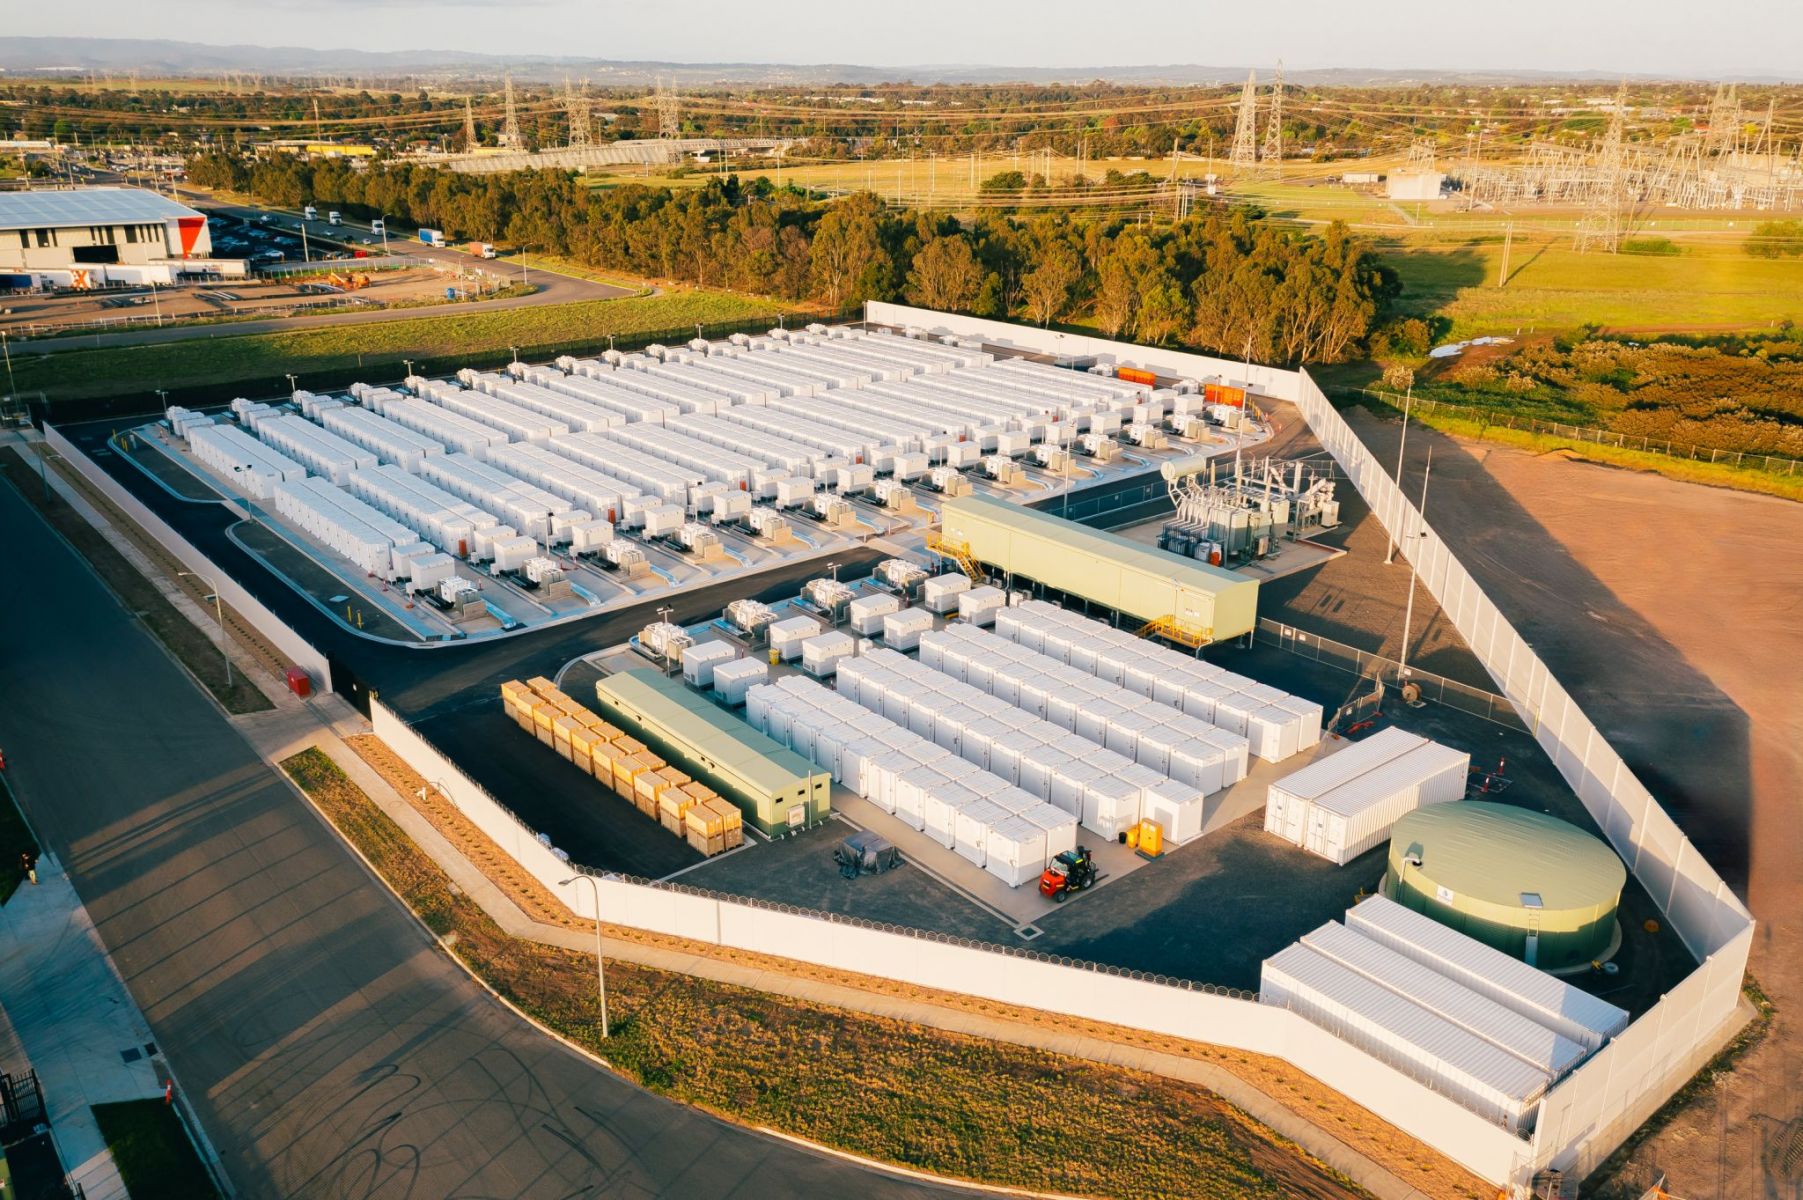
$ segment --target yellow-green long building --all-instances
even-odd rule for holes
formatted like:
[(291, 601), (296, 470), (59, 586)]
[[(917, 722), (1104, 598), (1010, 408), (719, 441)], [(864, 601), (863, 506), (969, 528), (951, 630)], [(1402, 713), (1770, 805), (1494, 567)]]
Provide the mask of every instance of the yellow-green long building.
[(606, 719), (628, 730), (666, 760), (703, 782), (739, 807), (745, 819), (767, 835), (824, 821), (830, 812), (831, 777), (807, 759), (786, 748), (679, 682), (645, 668), (610, 675), (596, 683), (598, 703)]
[(1037, 510), (983, 496), (960, 496), (943, 501), (941, 537), (950, 545), (963, 547), (977, 561), (1147, 622), (1170, 618), (1182, 626), (1205, 630), (1210, 640), (1223, 641), (1251, 632), (1257, 619), (1258, 581), (1233, 571), (1205, 564)]

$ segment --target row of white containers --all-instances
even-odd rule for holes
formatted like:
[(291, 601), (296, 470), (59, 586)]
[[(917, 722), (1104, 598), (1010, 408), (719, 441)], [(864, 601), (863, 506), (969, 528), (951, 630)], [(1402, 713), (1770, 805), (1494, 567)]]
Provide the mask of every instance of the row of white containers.
[(1461, 800), (1466, 792), (1470, 755), (1392, 726), (1319, 759), (1268, 786), (1264, 827), (1268, 831), (1340, 866), (1383, 842), (1398, 819), (1421, 806)]
[(331, 408), (317, 407), (309, 416), (330, 432), (376, 455), (380, 461), (395, 465), (408, 472), (417, 471), (421, 460), (430, 455), (445, 453), (445, 445), (440, 441), (364, 408), (339, 404)]
[(202, 464), (230, 479), (255, 499), (269, 500), (277, 483), (300, 481), (308, 475), (305, 467), (232, 425), (218, 425), (190, 420), (181, 425), (191, 451)]
[(1320, 741), (1323, 711), (1320, 705), (1045, 602), (1033, 600), (997, 613), (995, 632), (1016, 643), (1248, 739), (1253, 756), (1277, 763)]
[(1014, 887), (1037, 880), (1050, 858), (1076, 845), (1076, 821), (1069, 815), (905, 728), (865, 709), (813, 682), (789, 675), (776, 684), (751, 687), (747, 696), (747, 719), (755, 727), (829, 771), (839, 783)]
[(920, 643), (920, 662), (1026, 712), (1208, 795), (1244, 779), (1248, 765), (1248, 742), (1243, 738), (1018, 646), (984, 630), (959, 622), (924, 636)]
[(1263, 963), (1260, 1001), (1289, 1009), (1516, 1133), (1531, 1126), (1537, 1101), (1546, 1089), (1627, 1025), (1627, 1012), (1383, 897), (1373, 895), (1347, 912), (1345, 925), (1329, 922)]
[(412, 475), (392, 464), (354, 471), (347, 486), (352, 495), (407, 526), (449, 554), (478, 561), (492, 558), (495, 540), (513, 536), (513, 530), (501, 531), (499, 519), (429, 482)]
[(420, 587), (427, 586), (454, 573), (454, 560), (420, 540), (412, 530), (319, 477), (309, 477), (299, 481), (278, 483), (272, 497), (277, 512), (371, 575), (390, 581), (405, 579)]
[(283, 415), (258, 422), (255, 430), (260, 440), (305, 467), (308, 471), (341, 485), (347, 482), (352, 471), (378, 465), (377, 455), (297, 415)]
[(838, 664), (837, 686), (840, 693), (1077, 818), (1083, 826), (1112, 841), (1144, 817), (1157, 821), (1174, 843), (1201, 833), (1203, 794), (1197, 787), (1176, 781), (936, 671), (885, 647)]

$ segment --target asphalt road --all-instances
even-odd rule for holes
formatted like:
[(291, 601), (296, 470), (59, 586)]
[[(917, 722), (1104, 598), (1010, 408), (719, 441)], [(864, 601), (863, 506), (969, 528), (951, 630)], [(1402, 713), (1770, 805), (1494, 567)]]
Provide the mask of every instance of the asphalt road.
[[(300, 1198), (918, 1196), (962, 1193), (886, 1176), (743, 1130), (633, 1087), (531, 1030), (467, 978), (114, 601), (82, 563), (6, 487), (0, 487), (0, 534), (10, 553), (0, 589), (12, 601), (0, 637), (0, 736), (15, 789), (50, 849), (61, 859), (242, 1196)], [(51, 614), (23, 594), (28, 579), (34, 595), (57, 597)]]
[[(164, 326), (107, 334), (85, 334), (35, 340), (28, 344), (35, 352), (152, 344), (404, 319), (410, 316), (444, 314), (445, 308), (429, 307), (418, 312), (402, 309), (385, 309), (213, 324)], [(542, 270), (528, 270), (525, 280), (539, 289), (531, 294), (455, 305), (455, 315), (536, 305), (616, 298), (635, 294), (628, 289)], [(429, 260), (451, 269), (484, 269), (510, 277), (521, 274), (518, 266), (504, 259), (484, 260), (450, 247), (432, 247), (390, 231), (389, 252)], [(204, 191), (177, 188), (178, 198), (202, 210), (228, 213), (254, 223), (266, 211), (287, 219), (290, 230), (299, 212), (220, 203)], [(335, 228), (318, 221), (309, 224), (309, 234), (317, 230), (339, 237), (370, 234), (368, 225), (349, 222)], [(379, 239), (369, 249), (379, 253)]]

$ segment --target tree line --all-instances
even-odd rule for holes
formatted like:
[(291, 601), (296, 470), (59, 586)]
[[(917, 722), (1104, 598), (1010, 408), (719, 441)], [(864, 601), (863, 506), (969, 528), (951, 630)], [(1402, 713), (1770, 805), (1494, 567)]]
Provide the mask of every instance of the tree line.
[(474, 176), (407, 164), (366, 168), (285, 159), (251, 161), (215, 152), (188, 161), (193, 183), (247, 193), (286, 208), (312, 203), (360, 216), (386, 216), (442, 230), (448, 238), (491, 241), (567, 257), (586, 266), (813, 303), (834, 314), (866, 300), (905, 300), (923, 307), (1046, 324), (1083, 321), (1110, 335), (1278, 363), (1335, 362), (1358, 354), (1400, 287), (1363, 241), (1336, 223), (1317, 235), (1276, 227), (1240, 209), (1210, 208), (1170, 225), (1150, 226), (1116, 218), (987, 212), (973, 218), (889, 206), (868, 192), (825, 203), (761, 177), (744, 183), (734, 175), (679, 189), (633, 185), (591, 190), (574, 173), (539, 170)]

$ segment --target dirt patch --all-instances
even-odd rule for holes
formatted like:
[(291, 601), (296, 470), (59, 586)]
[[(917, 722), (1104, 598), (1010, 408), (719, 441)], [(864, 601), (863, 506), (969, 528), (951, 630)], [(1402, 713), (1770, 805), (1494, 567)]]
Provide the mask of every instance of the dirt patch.
[[(1223, 1068), (1436, 1200), (1471, 1200), (1492, 1195), (1494, 1190), (1443, 1156), (1372, 1117), (1364, 1109), (1281, 1060), (1141, 1032), (840, 971), (608, 925), (606, 936), (888, 996), (912, 1000), (1037, 1028), (1072, 1032), (1208, 1063)], [(542, 922), (570, 929), (593, 929), (593, 924), (574, 917), (546, 888), (522, 869), (373, 734), (346, 739), (351, 747), (527, 913)], [(1313, 1193), (1285, 1190), (1284, 1195), (1309, 1195)]]

